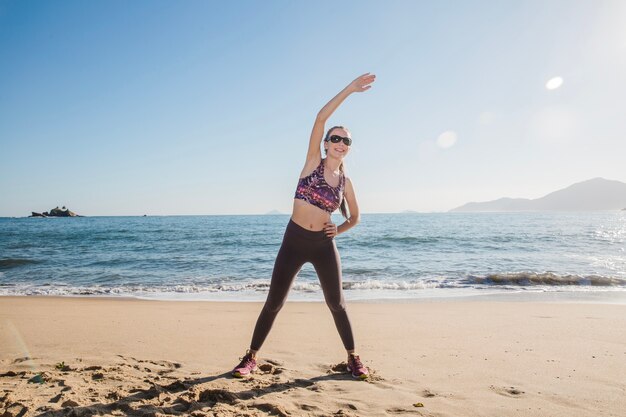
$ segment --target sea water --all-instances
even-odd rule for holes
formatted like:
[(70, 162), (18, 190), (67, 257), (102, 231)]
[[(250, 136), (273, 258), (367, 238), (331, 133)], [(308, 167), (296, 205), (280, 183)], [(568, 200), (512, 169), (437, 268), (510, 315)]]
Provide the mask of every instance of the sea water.
[[(626, 292), (626, 211), (601, 212), (499, 213), (439, 213), (363, 214), (359, 225), (334, 238), (341, 257), (344, 293), (347, 299), (373, 300), (431, 298), (521, 292)], [(44, 218), (0, 218), (0, 295), (128, 296), (142, 298), (190, 300), (263, 301), (267, 295), (275, 259), (290, 215), (208, 215), (190, 216)], [(294, 281), (288, 300), (324, 300), (317, 276), (311, 264), (305, 264)], [(332, 220), (339, 224), (344, 220), (336, 213)]]

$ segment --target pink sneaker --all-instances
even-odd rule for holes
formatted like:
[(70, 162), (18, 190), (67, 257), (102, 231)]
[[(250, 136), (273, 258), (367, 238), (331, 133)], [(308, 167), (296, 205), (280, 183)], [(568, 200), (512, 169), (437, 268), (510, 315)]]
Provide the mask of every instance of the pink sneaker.
[(354, 378), (362, 379), (366, 379), (368, 377), (369, 373), (368, 369), (363, 364), (360, 359), (358, 355), (354, 353), (351, 353), (348, 360), (347, 369), (351, 373)]
[(246, 355), (242, 358), (240, 363), (232, 370), (231, 375), (237, 377), (242, 377), (248, 375), (253, 372), (256, 371), (257, 367), (256, 360), (252, 358), (252, 357), (249, 351), (246, 351)]

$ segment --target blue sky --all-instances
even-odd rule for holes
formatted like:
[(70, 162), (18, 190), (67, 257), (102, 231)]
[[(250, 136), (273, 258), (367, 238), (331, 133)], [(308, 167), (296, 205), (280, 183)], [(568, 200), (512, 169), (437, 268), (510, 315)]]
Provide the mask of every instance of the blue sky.
[[(626, 95), (626, 1), (444, 1), (342, 2), (74, 1), (0, 1), (0, 216), (21, 216), (63, 205), (84, 215), (256, 214), (275, 209), (289, 214), (298, 177), (303, 165), (311, 126), (318, 110), (355, 77), (368, 71), (378, 76), (370, 91), (350, 96), (327, 123), (344, 125), (350, 129), (355, 143), (345, 162), (363, 212), (444, 211), (468, 202), (508, 197), (537, 198), (549, 192), (597, 176), (626, 182), (626, 121), (623, 102)], [(548, 91), (546, 82), (556, 76), (563, 78), (562, 87)], [(436, 140), (442, 135), (456, 139), (451, 147), (441, 147)]]

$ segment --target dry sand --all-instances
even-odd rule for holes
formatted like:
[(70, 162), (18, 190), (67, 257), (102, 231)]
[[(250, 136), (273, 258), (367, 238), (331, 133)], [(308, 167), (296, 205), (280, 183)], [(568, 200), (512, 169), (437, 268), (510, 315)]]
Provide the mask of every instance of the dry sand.
[(626, 304), (562, 302), (444, 300), (435, 302), (347, 303), (359, 354), (372, 373), (371, 379), (358, 382), (345, 373), (345, 354), (326, 304), (315, 302), (288, 302), (281, 311), (260, 354), (261, 371), (245, 379), (231, 378), (229, 372), (247, 348), (261, 303), (239, 303), (137, 300), (133, 299), (41, 297), (0, 297), (0, 416), (123, 415), (262, 416), (373, 416), (421, 415), (426, 416), (626, 416)]

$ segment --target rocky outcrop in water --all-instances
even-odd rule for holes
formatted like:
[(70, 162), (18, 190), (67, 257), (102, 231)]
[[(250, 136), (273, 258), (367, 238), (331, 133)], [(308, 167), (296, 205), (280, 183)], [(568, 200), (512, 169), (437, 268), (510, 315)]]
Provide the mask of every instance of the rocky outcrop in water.
[(48, 212), (39, 213), (37, 212), (30, 212), (32, 213), (30, 217), (85, 217), (75, 213), (68, 209), (64, 205), (60, 210), (58, 206)]

